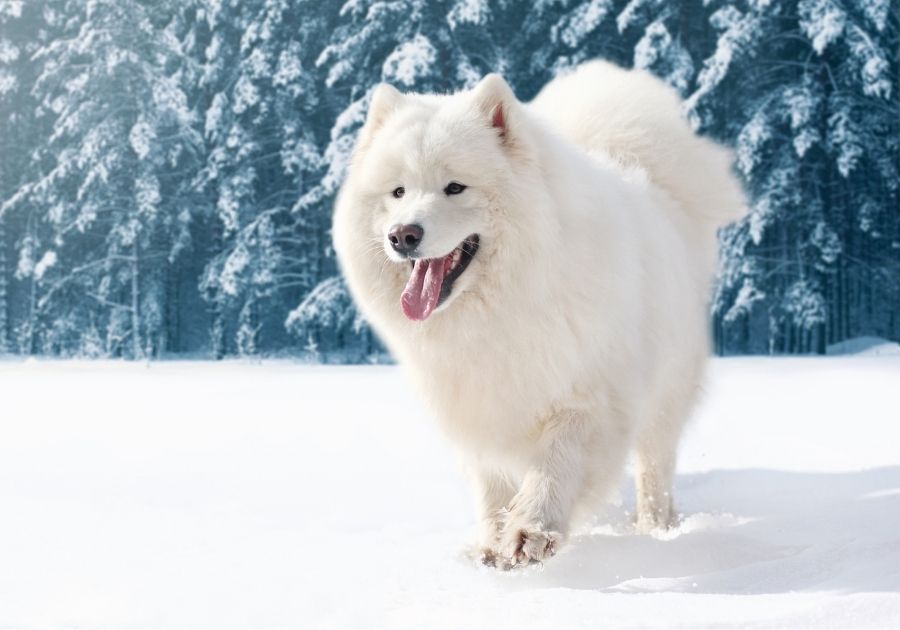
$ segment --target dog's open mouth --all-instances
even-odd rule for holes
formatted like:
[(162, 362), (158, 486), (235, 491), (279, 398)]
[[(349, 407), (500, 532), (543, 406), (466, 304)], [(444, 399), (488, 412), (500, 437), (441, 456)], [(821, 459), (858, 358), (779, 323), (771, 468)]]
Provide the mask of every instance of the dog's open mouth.
[(453, 284), (467, 268), (479, 248), (479, 237), (474, 233), (461, 242), (459, 246), (447, 255), (439, 258), (421, 259), (410, 260), (412, 271), (401, 297), (402, 310), (409, 319), (416, 321), (425, 320), (451, 293)]

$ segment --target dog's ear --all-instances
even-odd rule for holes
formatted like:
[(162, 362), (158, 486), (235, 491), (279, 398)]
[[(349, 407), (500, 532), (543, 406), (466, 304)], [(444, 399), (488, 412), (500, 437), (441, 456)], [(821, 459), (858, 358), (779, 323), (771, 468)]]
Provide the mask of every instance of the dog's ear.
[(386, 83), (381, 83), (374, 88), (370, 101), (366, 122), (360, 132), (358, 143), (358, 147), (363, 148), (370, 143), (376, 131), (381, 127), (388, 116), (400, 107), (405, 97), (394, 87)]
[(475, 103), (481, 115), (497, 132), (502, 142), (507, 143), (511, 141), (510, 127), (518, 102), (511, 88), (499, 74), (493, 73), (485, 76), (473, 89), (473, 95)]

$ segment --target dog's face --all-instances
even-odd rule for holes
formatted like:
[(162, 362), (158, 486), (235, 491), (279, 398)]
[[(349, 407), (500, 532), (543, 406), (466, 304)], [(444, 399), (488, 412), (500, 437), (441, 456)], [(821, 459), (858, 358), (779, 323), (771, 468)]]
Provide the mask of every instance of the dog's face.
[(477, 287), (495, 239), (498, 209), (503, 207), (504, 194), (510, 178), (509, 116), (517, 105), (509, 87), (499, 77), (489, 76), (472, 91), (451, 96), (404, 95), (386, 84), (375, 90), (365, 126), (362, 130), (350, 172), (353, 199), (349, 200), (354, 223), (368, 231), (368, 251), (374, 254), (372, 264), (393, 266), (398, 274), (381, 274), (380, 281), (392, 276), (404, 279), (395, 296), (407, 318), (416, 321), (426, 320), (436, 311), (447, 309), (462, 294)]

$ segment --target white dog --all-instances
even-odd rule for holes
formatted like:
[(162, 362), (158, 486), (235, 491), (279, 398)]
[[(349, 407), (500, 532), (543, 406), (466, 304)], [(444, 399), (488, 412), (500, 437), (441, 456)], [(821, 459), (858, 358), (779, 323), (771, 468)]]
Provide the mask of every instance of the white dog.
[(483, 559), (506, 568), (547, 559), (560, 547), (575, 514), (596, 505), (614, 486), (632, 448), (636, 455), (637, 525), (643, 531), (673, 523), (671, 491), (679, 437), (695, 399), (708, 352), (707, 301), (716, 250), (716, 229), (742, 215), (745, 202), (725, 150), (694, 135), (681, 116), (678, 95), (651, 75), (595, 61), (549, 83), (531, 103), (522, 104), (499, 75), (487, 75), (473, 90), (450, 95), (402, 94), (384, 83), (376, 88), (334, 216), (333, 235), (338, 258), (356, 302), (396, 358), (404, 366), (447, 433), (461, 448), (476, 487)]

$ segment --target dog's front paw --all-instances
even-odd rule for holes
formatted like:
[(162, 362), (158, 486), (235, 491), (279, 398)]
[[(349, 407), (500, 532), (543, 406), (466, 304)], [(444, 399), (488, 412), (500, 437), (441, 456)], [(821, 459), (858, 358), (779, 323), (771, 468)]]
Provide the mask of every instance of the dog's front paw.
[(534, 524), (530, 526), (506, 528), (502, 535), (499, 556), (493, 558), (494, 566), (504, 569), (510, 569), (525, 566), (532, 563), (540, 563), (556, 554), (562, 542), (562, 535), (558, 532), (546, 530), (539, 524)]

